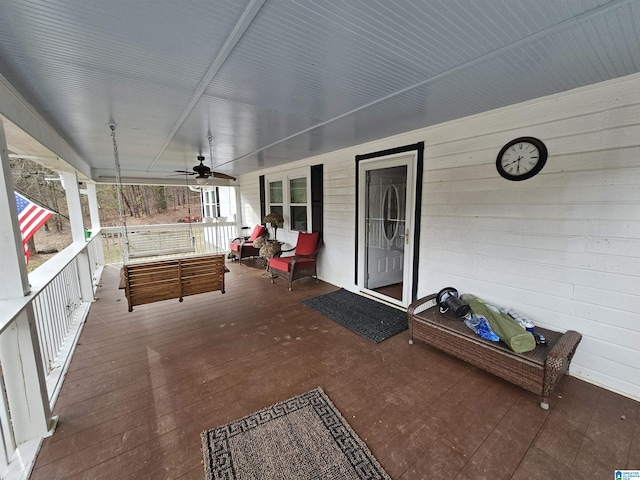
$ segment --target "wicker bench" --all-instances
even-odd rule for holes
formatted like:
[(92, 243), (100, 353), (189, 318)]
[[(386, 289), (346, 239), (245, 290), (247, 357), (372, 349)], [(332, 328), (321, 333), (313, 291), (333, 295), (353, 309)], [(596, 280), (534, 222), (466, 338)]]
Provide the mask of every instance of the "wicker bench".
[(185, 296), (220, 290), (225, 294), (225, 274), (228, 270), (225, 265), (224, 255), (199, 255), (197, 256), (185, 257), (123, 265), (123, 277), (129, 313), (133, 310), (133, 306), (176, 298), (181, 302)]
[(504, 342), (492, 342), (481, 338), (450, 312), (440, 314), (436, 302), (436, 293), (415, 301), (408, 309), (410, 344), (417, 339), (543, 397), (540, 405), (544, 410), (549, 408), (548, 399), (551, 393), (569, 367), (571, 360), (582, 337), (580, 333), (571, 330), (564, 333), (537, 327), (536, 331), (543, 334), (547, 341), (547, 346), (538, 346), (532, 351), (521, 354), (514, 353)]

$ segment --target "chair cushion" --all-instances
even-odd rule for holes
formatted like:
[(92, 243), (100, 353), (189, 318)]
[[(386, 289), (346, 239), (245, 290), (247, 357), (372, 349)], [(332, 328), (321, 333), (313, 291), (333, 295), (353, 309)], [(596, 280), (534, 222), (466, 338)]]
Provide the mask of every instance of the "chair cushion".
[(306, 233), (304, 232), (299, 232), (298, 238), (295, 251), (295, 255), (309, 255), (315, 252), (318, 244), (319, 232)]
[[(289, 272), (291, 271), (291, 263), (294, 258), (292, 255), (287, 257), (274, 257), (269, 260), (269, 267), (280, 271)], [(301, 269), (306, 269), (313, 268), (316, 262), (315, 258), (299, 258), (295, 265), (296, 270)]]
[(253, 241), (264, 234), (266, 230), (266, 227), (262, 225), (256, 225), (254, 228), (252, 233), (248, 241)]
[(231, 242), (230, 247), (231, 251), (239, 252), (241, 248), (241, 247), (246, 250), (248, 246), (249, 247), (253, 247), (253, 242), (248, 241), (243, 243)]
[(240, 251), (241, 243), (233, 242), (230, 245), (231, 252), (232, 251), (238, 252)]

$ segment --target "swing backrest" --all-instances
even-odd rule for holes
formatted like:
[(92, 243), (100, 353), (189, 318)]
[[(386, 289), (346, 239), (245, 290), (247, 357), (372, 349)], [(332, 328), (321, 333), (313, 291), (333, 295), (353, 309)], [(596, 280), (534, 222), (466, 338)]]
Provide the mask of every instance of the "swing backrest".
[(176, 229), (165, 231), (158, 230), (137, 232), (133, 231), (128, 233), (129, 258), (145, 258), (159, 256), (195, 253), (195, 246), (191, 232), (185, 229)]

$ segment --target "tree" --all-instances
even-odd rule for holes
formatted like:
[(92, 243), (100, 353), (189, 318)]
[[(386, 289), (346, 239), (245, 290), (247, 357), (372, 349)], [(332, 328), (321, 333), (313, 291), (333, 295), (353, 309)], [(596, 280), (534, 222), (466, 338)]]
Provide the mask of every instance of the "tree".
[[(68, 227), (68, 209), (66, 201), (66, 194), (58, 178), (58, 174), (33, 161), (24, 159), (11, 159), (11, 169), (14, 183), (18, 191), (22, 192), (44, 207), (49, 209), (56, 214), (44, 227), (47, 231), (54, 226), (57, 231), (62, 231)], [(172, 206), (174, 211), (188, 205), (193, 208), (191, 212), (198, 212), (200, 204), (200, 193), (191, 191), (187, 186), (168, 186), (122, 185), (122, 204), (125, 216), (138, 218), (152, 216), (153, 214), (165, 212)], [(119, 224), (118, 190), (116, 185), (98, 184), (96, 190), (101, 222), (103, 226), (111, 226)], [(89, 214), (86, 196), (81, 196), (85, 226), (89, 221)]]
[(153, 201), (154, 201), (157, 213), (161, 213), (166, 211), (167, 207), (166, 194), (166, 186), (153, 186), (149, 188), (151, 188)]
[[(43, 227), (48, 231), (50, 227), (50, 222), (54, 224), (57, 231), (62, 231), (66, 225), (65, 217), (68, 217), (68, 210), (65, 202), (59, 200), (66, 198), (66, 194), (58, 178), (58, 174), (35, 162), (27, 159), (10, 159), (10, 166), (13, 182), (16, 190), (40, 205), (54, 212), (54, 216)], [(35, 244), (33, 243), (30, 247), (35, 252)]]

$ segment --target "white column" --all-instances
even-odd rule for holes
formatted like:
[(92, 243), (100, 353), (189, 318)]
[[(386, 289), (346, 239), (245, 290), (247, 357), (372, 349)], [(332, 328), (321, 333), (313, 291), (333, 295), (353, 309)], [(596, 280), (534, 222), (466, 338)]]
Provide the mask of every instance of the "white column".
[[(242, 228), (244, 220), (244, 213), (243, 211), (244, 207), (242, 203), (240, 188), (234, 185), (234, 190), (236, 201), (236, 231), (235, 236), (237, 237), (242, 235)], [(258, 223), (262, 223), (261, 221)]]
[(86, 242), (80, 195), (77, 176), (75, 172), (61, 172), (62, 183), (66, 193), (66, 197), (68, 208), (73, 242)]
[[(49, 429), (51, 414), (36, 329), (32, 304), (28, 303), (19, 315), (12, 319), (2, 319), (11, 323), (0, 333), (0, 364), (16, 443), (45, 435)], [(18, 221), (3, 125), (0, 121), (0, 155), (1, 159), (0, 180), (0, 266), (4, 280), (0, 283), (0, 302), (22, 298), (30, 291)]]
[(13, 184), (11, 174), (3, 124), (0, 120), (0, 158), (1, 162), (0, 177), (0, 253), (0, 270), (7, 281), (0, 282), (0, 300), (22, 297), (30, 291), (21, 234), (20, 232), (15, 201)]
[[(76, 172), (61, 172), (62, 183), (65, 189), (71, 227), (73, 243), (86, 243), (86, 240), (78, 182)], [(94, 300), (91, 272), (89, 265), (89, 258), (86, 248), (77, 258), (78, 271), (81, 295), (84, 302), (90, 302)]]
[(96, 184), (93, 182), (87, 182), (87, 192), (89, 207), (91, 222), (91, 231), (94, 233), (98, 231), (101, 227), (99, 215), (99, 211), (97, 199), (96, 188)]
[(2, 365), (4, 382), (9, 406), (16, 444), (46, 435), (52, 425), (51, 414), (37, 335), (33, 310), (30, 305), (0, 335), (0, 361)]
[(96, 256), (95, 260), (102, 266), (104, 265), (104, 249), (101, 235), (99, 235), (101, 227), (99, 215), (99, 211), (96, 190), (96, 184), (93, 182), (88, 182), (86, 192), (88, 199), (91, 222), (91, 228), (92, 236), (98, 235), (98, 237), (92, 239), (94, 250)]

